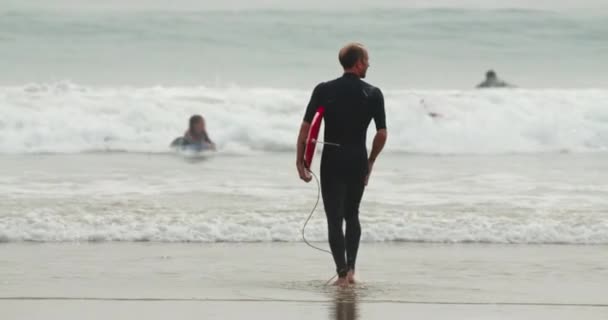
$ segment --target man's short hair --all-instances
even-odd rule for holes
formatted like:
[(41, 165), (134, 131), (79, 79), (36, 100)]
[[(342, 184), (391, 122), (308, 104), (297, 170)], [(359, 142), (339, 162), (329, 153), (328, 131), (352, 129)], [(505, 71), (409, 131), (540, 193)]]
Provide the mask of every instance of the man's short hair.
[(340, 50), (339, 55), (339, 59), (340, 63), (344, 69), (348, 69), (353, 67), (356, 63), (364, 58), (366, 53), (366, 49), (362, 44), (358, 43), (349, 43)]

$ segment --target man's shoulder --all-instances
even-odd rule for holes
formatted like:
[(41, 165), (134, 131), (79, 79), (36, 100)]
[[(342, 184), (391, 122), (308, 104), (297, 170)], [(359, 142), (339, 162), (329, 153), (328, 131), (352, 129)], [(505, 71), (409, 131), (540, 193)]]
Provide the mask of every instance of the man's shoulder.
[(371, 95), (382, 95), (382, 92), (380, 88), (369, 83), (363, 80), (360, 80), (365, 91), (367, 92)]
[(320, 94), (327, 91), (328, 89), (330, 90), (338, 85), (340, 78), (336, 78), (338, 79), (334, 79), (318, 83), (315, 87), (313, 92), (316, 94)]
[(342, 78), (336, 78), (322, 82), (317, 85), (317, 87), (330, 87), (335, 85), (339, 83)]
[[(315, 88), (315, 92), (319, 92), (336, 88), (344, 84), (345, 78), (343, 77), (339, 77), (334, 79), (323, 82), (318, 83)], [(361, 84), (361, 88), (363, 88), (366, 92), (374, 94), (382, 94), (380, 88), (369, 83), (361, 79), (356, 80)]]
[(328, 81), (324, 81), (319, 83), (315, 86), (314, 91), (317, 92), (320, 90), (324, 89), (328, 87), (328, 85), (330, 85), (336, 80), (332, 80)]
[(362, 84), (362, 85), (373, 88), (377, 88), (377, 87), (362, 79), (359, 79)]

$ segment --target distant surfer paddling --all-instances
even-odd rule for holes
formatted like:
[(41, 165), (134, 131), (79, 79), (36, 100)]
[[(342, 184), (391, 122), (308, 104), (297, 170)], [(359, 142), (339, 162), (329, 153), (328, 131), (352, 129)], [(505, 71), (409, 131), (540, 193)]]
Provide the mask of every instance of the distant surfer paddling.
[[(375, 162), (385, 144), (387, 136), (384, 100), (381, 90), (361, 80), (365, 78), (369, 63), (368, 51), (361, 43), (351, 43), (339, 50), (339, 60), (345, 73), (337, 79), (321, 83), (315, 87), (306, 110), (297, 141), (297, 158), (296, 165), (300, 178), (308, 183), (312, 178), (305, 166), (304, 157), (305, 145), (311, 122), (319, 106), (325, 106), (324, 121), (325, 119), (324, 135), (325, 141), (333, 143), (324, 147), (321, 162), (321, 182), (322, 196), (327, 219), (329, 243), (338, 275), (335, 285), (344, 286), (355, 282), (355, 266), (361, 233), (359, 218), (359, 205)], [(377, 129), (369, 157), (366, 146), (366, 133), (372, 118)], [(343, 232), (343, 221), (346, 221), (346, 233)]]
[(477, 88), (512, 88), (516, 87), (504, 81), (499, 78), (494, 70), (488, 70), (485, 76), (486, 76), (485, 80), (480, 83), (475, 87)]

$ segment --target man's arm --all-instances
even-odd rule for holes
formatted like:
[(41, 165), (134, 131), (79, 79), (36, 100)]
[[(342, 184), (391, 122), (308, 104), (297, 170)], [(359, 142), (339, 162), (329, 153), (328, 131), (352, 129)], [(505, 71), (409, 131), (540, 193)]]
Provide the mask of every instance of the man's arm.
[(376, 133), (374, 138), (371, 152), (369, 156), (368, 163), (368, 173), (365, 179), (365, 185), (367, 185), (369, 181), (369, 178), (372, 172), (374, 164), (377, 158), (384, 147), (387, 139), (387, 129), (379, 129)]
[(374, 114), (374, 120), (376, 127), (377, 131), (373, 140), (372, 149), (369, 156), (368, 161), (368, 174), (365, 179), (365, 185), (367, 185), (375, 162), (377, 158), (383, 149), (385, 145), (387, 139), (386, 118), (384, 104), (384, 99), (381, 91), (378, 88), (377, 93), (377, 101), (376, 108)]
[(303, 121), (301, 125), (297, 140), (296, 165), (300, 179), (308, 183), (312, 178), (305, 167), (304, 158), (304, 154), (306, 146), (306, 141), (310, 127), (310, 122)]
[(312, 120), (320, 103), (320, 94), (322, 83), (315, 87), (312, 94), (305, 113), (303, 121), (301, 124), (297, 140), (296, 165), (300, 179), (306, 182), (311, 181), (312, 177), (309, 173), (304, 164), (304, 154), (306, 146), (306, 141)]
[(387, 130), (385, 129), (381, 129), (376, 132), (376, 133), (374, 138), (371, 152), (369, 156), (369, 161), (373, 163), (377, 158), (384, 147), (387, 139)]

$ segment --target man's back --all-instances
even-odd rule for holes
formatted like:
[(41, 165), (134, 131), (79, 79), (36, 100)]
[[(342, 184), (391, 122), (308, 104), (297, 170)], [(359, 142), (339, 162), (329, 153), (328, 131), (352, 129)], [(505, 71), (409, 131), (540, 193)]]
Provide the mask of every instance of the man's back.
[(367, 129), (372, 118), (376, 123), (376, 127), (385, 128), (384, 103), (382, 93), (379, 89), (363, 81), (356, 76), (348, 73), (341, 77), (331, 81), (319, 84), (314, 91), (307, 109), (305, 117), (305, 121), (311, 121), (319, 105), (325, 107), (325, 140), (348, 148), (359, 147), (365, 147)]
[(383, 94), (379, 89), (363, 81), (356, 75), (345, 73), (341, 78), (319, 84), (315, 89), (307, 108), (304, 120), (310, 122), (319, 106), (325, 106), (324, 118), (325, 122), (324, 137), (325, 141), (333, 144), (323, 148), (322, 171), (326, 173), (331, 172), (336, 175), (361, 180), (368, 172), (366, 141), (367, 129), (373, 118), (377, 129), (386, 129)]

